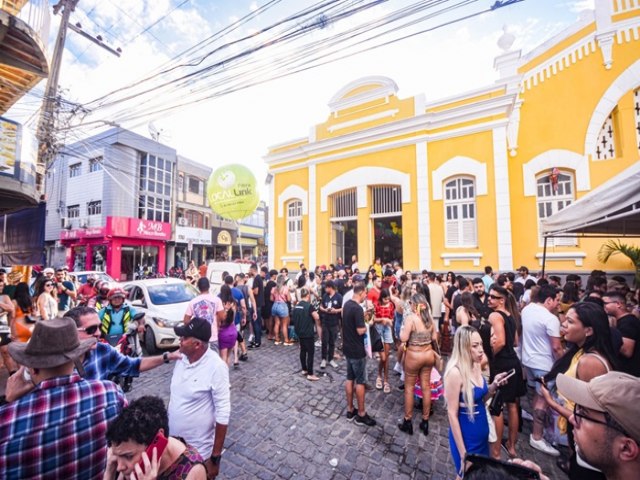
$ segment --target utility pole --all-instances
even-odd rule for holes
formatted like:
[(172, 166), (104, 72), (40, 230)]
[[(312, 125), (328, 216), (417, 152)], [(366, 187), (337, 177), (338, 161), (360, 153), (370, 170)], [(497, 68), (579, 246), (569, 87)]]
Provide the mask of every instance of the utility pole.
[(38, 144), (38, 159), (36, 169), (36, 188), (42, 199), (45, 193), (44, 188), (44, 176), (53, 154), (54, 140), (53, 130), (54, 124), (53, 118), (57, 92), (61, 62), (65, 44), (70, 14), (75, 8), (79, 0), (61, 0), (52, 8), (55, 15), (62, 9), (62, 17), (59, 28), (53, 53), (50, 70), (46, 85), (37, 132)]
[(37, 130), (38, 146), (38, 158), (36, 168), (36, 188), (43, 200), (45, 192), (44, 180), (46, 171), (56, 153), (55, 142), (55, 131), (54, 118), (56, 107), (60, 68), (66, 40), (67, 29), (71, 29), (115, 55), (119, 57), (121, 52), (121, 48), (113, 49), (104, 43), (101, 36), (94, 37), (83, 31), (79, 25), (71, 25), (68, 20), (80, 0), (60, 0), (53, 8), (53, 12), (56, 16), (62, 9), (62, 16), (51, 61), (50, 72), (47, 81)]

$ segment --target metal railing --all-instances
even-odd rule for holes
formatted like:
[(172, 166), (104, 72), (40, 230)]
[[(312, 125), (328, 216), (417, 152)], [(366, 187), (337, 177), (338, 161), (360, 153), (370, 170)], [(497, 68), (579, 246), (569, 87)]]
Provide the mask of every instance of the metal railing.
[(613, 0), (613, 10), (614, 14), (617, 14), (640, 9), (640, 0)]
[(49, 34), (51, 13), (47, 0), (0, 0), (0, 9), (8, 12), (25, 22), (39, 37), (40, 42), (45, 50), (47, 46)]

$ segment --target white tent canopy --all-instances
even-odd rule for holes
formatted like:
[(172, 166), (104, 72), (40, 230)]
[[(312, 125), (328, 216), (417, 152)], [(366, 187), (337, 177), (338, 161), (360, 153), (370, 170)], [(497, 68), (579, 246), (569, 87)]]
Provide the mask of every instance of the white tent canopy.
[(581, 234), (585, 236), (610, 236), (614, 237), (629, 236), (640, 236), (640, 160), (564, 209), (542, 221), (542, 234), (546, 237), (551, 237)]

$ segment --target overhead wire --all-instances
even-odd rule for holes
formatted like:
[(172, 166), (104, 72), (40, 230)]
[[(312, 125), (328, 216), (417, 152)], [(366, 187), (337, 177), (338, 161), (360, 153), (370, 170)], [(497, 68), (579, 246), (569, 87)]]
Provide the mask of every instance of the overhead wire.
[[(117, 117), (119, 122), (131, 121), (145, 115), (166, 113), (177, 108), (213, 98), (268, 81), (279, 78), (345, 58), (388, 45), (407, 38), (448, 25), (461, 19), (455, 19), (445, 23), (384, 42), (331, 58), (327, 58), (332, 55), (336, 55), (345, 48), (343, 47), (339, 50), (329, 50), (316, 57), (311, 57), (294, 69), (259, 79), (255, 81), (247, 81), (243, 84), (232, 85), (221, 91), (179, 102), (174, 105), (165, 102), (167, 106), (163, 108), (159, 107), (154, 110), (135, 110), (126, 117)], [(435, 1), (429, 2), (419, 2), (412, 5), (413, 9), (401, 9), (393, 15), (377, 19), (350, 31), (351, 38), (400, 19), (406, 18), (409, 13), (414, 14), (427, 4), (430, 8), (447, 2), (443, 0)], [(362, 44), (376, 37), (376, 39), (425, 20), (473, 3), (479, 0), (465, 0), (441, 10), (426, 15), (418, 19), (408, 21), (401, 27), (394, 28), (382, 33), (378, 33), (351, 46)], [(306, 45), (301, 47), (305, 52), (326, 50), (328, 40), (320, 40), (314, 45)], [(340, 38), (349, 32), (344, 32), (340, 35), (334, 35), (333, 39), (329, 41), (329, 45), (338, 46), (344, 41)], [(465, 19), (485, 13), (491, 10), (484, 10), (464, 17)], [(254, 70), (256, 76), (263, 74), (258, 70)], [(201, 88), (205, 90), (212, 85), (206, 85)], [(328, 59), (319, 63), (322, 58)], [(288, 64), (292, 60), (288, 57)]]

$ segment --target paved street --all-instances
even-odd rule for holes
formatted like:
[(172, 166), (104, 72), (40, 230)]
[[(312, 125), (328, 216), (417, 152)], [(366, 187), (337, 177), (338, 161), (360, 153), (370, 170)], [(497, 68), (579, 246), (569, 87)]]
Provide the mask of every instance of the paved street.
[[(450, 479), (455, 477), (448, 446), (448, 425), (443, 399), (437, 402), (436, 411), (430, 422), (430, 433), (427, 438), (418, 432), (419, 415), (416, 410), (413, 436), (400, 432), (396, 425), (402, 414), (402, 392), (395, 388), (389, 395), (375, 390), (366, 393), (367, 411), (379, 422), (375, 428), (362, 427), (345, 420), (346, 406), (343, 383), (346, 371), (343, 360), (336, 371), (328, 366), (326, 375), (317, 382), (310, 382), (299, 374), (298, 346), (277, 346), (264, 342), (263, 347), (250, 353), (249, 361), (242, 363), (239, 369), (231, 371), (232, 415), (219, 478), (250, 479), (300, 478), (319, 479)], [(127, 395), (131, 399), (146, 394), (156, 394), (168, 401), (172, 365), (164, 365), (154, 371), (145, 373), (134, 382), (134, 389)], [(517, 447), (520, 456), (537, 461), (551, 479), (566, 479), (565, 475), (555, 467), (555, 460), (530, 448), (527, 442), (531, 422), (526, 422)], [(369, 379), (375, 379), (376, 362), (368, 361)], [(399, 384), (399, 378), (393, 373), (392, 385)], [(319, 367), (319, 349), (316, 349), (316, 363)]]

